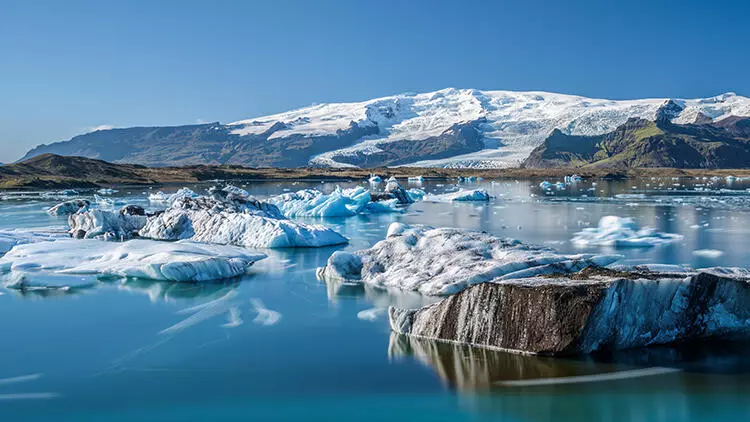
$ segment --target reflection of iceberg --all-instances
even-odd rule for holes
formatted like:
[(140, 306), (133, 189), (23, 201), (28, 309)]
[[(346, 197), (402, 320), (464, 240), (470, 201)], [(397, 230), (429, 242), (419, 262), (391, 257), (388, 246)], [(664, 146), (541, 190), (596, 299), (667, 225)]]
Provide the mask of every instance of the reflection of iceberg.
[(133, 240), (121, 243), (70, 239), (16, 246), (0, 260), (0, 272), (13, 272), (44, 271), (61, 274), (88, 274), (104, 276), (130, 277), (172, 281), (205, 281), (235, 277), (244, 274), (250, 265), (259, 260), (265, 258), (264, 254), (237, 247), (218, 245), (207, 245), (188, 241), (170, 242), (160, 242), (148, 240)]
[(413, 357), (434, 370), (449, 387), (461, 390), (483, 390), (496, 388), (499, 382), (532, 379), (543, 379), (594, 374), (601, 372), (611, 371), (613, 366), (605, 364), (597, 364), (592, 361), (579, 361), (508, 353), (463, 345), (417, 338), (391, 333), (388, 354), (393, 359), (402, 359), (406, 357)]
[(114, 282), (118, 289), (131, 292), (147, 294), (151, 302), (164, 301), (174, 301), (216, 297), (224, 295), (236, 288), (239, 284), (239, 279), (235, 278), (211, 282), (199, 283), (181, 283), (129, 278), (125, 278)]

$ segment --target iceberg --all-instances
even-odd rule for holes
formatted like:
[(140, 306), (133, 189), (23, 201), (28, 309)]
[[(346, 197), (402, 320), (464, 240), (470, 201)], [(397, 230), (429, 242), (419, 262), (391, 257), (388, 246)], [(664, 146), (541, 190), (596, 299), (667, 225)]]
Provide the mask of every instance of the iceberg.
[(188, 197), (191, 198), (196, 198), (200, 195), (185, 186), (176, 192), (172, 194), (167, 194), (161, 191), (149, 195), (148, 198), (150, 202), (159, 203), (170, 204), (174, 202), (179, 199)]
[(68, 219), (68, 223), (70, 227), (70, 235), (78, 239), (123, 240), (137, 236), (138, 232), (147, 224), (147, 217), (142, 207), (132, 206), (127, 206), (116, 212), (101, 210), (93, 210), (70, 215)]
[(516, 240), (496, 237), (486, 233), (449, 228), (411, 227), (401, 223), (394, 223), (389, 226), (387, 237), (370, 248), (353, 253), (338, 251), (330, 257), (325, 267), (318, 269), (317, 274), (320, 279), (330, 282), (365, 283), (376, 287), (415, 291), (425, 295), (438, 296), (454, 294), (472, 285), (499, 279), (507, 280), (542, 274), (569, 273), (594, 265), (606, 266), (620, 259), (620, 255), (597, 255), (587, 254), (563, 255), (551, 249), (524, 244)]
[(104, 242), (97, 240), (82, 240), (68, 239), (51, 242), (35, 243), (16, 246), (0, 259), (0, 273), (17, 272), (23, 273), (48, 272), (59, 274), (94, 275), (109, 277), (127, 277), (178, 282), (198, 282), (230, 278), (244, 274), (253, 263), (266, 257), (264, 254), (237, 247), (220, 245), (207, 245), (189, 241), (165, 242), (139, 239), (122, 242)]
[(48, 209), (47, 213), (52, 216), (66, 216), (77, 213), (87, 211), (91, 205), (90, 201), (83, 199), (76, 200), (71, 200), (60, 203)]
[(678, 234), (664, 233), (657, 232), (654, 228), (646, 227), (640, 228), (634, 220), (635, 219), (615, 216), (606, 216), (601, 218), (596, 228), (586, 228), (579, 232), (575, 233), (571, 241), (573, 243), (580, 246), (602, 246), (625, 247), (651, 247), (656, 245), (674, 242), (681, 240), (683, 236)]
[(491, 197), (485, 189), (465, 190), (461, 189), (461, 190), (454, 192), (436, 195), (425, 195), (423, 200), (431, 202), (450, 202), (457, 201), (461, 202), (468, 201), (480, 201), (484, 202), (489, 201)]
[(419, 309), (389, 308), (389, 315), (392, 331), (414, 337), (461, 343), (493, 349), (533, 354), (554, 355), (584, 354), (602, 350), (616, 350), (703, 339), (747, 337), (750, 333), (750, 271), (737, 269), (709, 269), (685, 272), (653, 272), (635, 267), (624, 272), (591, 266), (576, 273), (541, 277), (533, 277), (486, 283), (474, 286), (435, 304)]
[(275, 205), (250, 198), (235, 197), (231, 194), (225, 199), (203, 196), (197, 198), (185, 197), (178, 199), (164, 212), (149, 218), (139, 233), (141, 237), (159, 240), (178, 240), (187, 239), (199, 242), (259, 248), (318, 247), (348, 243), (347, 239), (330, 228), (320, 225), (314, 225), (288, 220)]
[(372, 174), (371, 175), (369, 178), (369, 182), (372, 184), (376, 185), (381, 183), (382, 182), (382, 178), (379, 176)]
[(269, 198), (268, 202), (277, 206), (284, 215), (289, 218), (304, 217), (347, 217), (363, 213), (383, 213), (400, 211), (396, 206), (398, 202), (396, 198), (372, 202), (372, 196), (369, 191), (360, 186), (348, 189), (342, 189), (338, 187), (330, 194), (326, 194), (314, 189), (307, 189), (292, 193), (286, 193)]
[(97, 192), (100, 195), (112, 195), (120, 191), (114, 189), (108, 188), (104, 188), (97, 190)]
[(420, 184), (424, 183), (424, 179), (425, 180), (423, 176), (416, 176), (414, 177), (408, 177), (407, 182), (413, 184)]
[(384, 192), (397, 200), (398, 203), (404, 205), (409, 204), (414, 202), (411, 195), (404, 189), (400, 185), (395, 178), (391, 177), (388, 181)]

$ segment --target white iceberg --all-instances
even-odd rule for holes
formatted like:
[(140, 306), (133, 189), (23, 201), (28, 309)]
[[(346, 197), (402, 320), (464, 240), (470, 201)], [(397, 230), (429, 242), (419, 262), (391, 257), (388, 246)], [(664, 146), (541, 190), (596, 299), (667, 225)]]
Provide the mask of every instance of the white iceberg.
[(490, 196), (485, 189), (465, 190), (464, 189), (454, 192), (436, 195), (425, 195), (423, 200), (431, 202), (449, 202), (458, 201), (460, 202), (477, 201), (485, 202), (490, 200)]
[(373, 213), (398, 212), (397, 199), (373, 202), (369, 191), (360, 186), (348, 189), (342, 189), (338, 187), (330, 194), (326, 194), (314, 189), (301, 190), (294, 193), (286, 193), (269, 198), (268, 202), (277, 206), (282, 213), (288, 218), (305, 217), (347, 217), (363, 213)]
[(66, 216), (80, 212), (84, 212), (88, 210), (91, 204), (90, 201), (83, 199), (78, 199), (76, 200), (71, 200), (60, 203), (48, 209), (47, 213), (52, 216)]
[[(147, 219), (146, 215), (140, 207), (134, 207), (130, 206), (116, 212), (101, 210), (93, 210), (70, 215), (68, 219), (68, 223), (70, 227), (70, 234), (74, 237), (80, 239), (121, 240), (129, 239), (137, 235), (140, 230), (146, 225)], [(133, 212), (134, 209), (139, 211)]]
[(370, 248), (353, 253), (338, 251), (330, 257), (326, 266), (318, 270), (318, 277), (327, 281), (352, 283), (363, 282), (377, 287), (416, 291), (425, 295), (448, 295), (456, 293), (472, 285), (490, 281), (498, 281), (535, 275), (577, 271), (588, 266), (606, 266), (618, 260), (620, 255), (597, 255), (587, 254), (563, 255), (551, 249), (523, 244), (516, 240), (499, 238), (486, 233), (447, 228), (411, 227), (401, 223), (393, 223), (389, 228), (387, 237)]
[(657, 232), (654, 228), (648, 227), (640, 228), (634, 219), (630, 218), (614, 216), (604, 216), (600, 220), (597, 228), (585, 228), (580, 232), (575, 233), (571, 241), (573, 243), (580, 246), (601, 246), (624, 247), (649, 247), (661, 244), (675, 242), (680, 240), (684, 237), (678, 234), (664, 233)]
[(60, 239), (70, 238), (70, 236), (63, 228), (33, 228), (31, 229), (6, 229), (0, 230), (0, 255), (4, 254), (17, 245), (49, 241)]
[(72, 274), (126, 277), (182, 282), (215, 280), (234, 277), (244, 274), (252, 263), (265, 258), (264, 254), (238, 247), (218, 245), (207, 245), (188, 241), (166, 242), (138, 239), (125, 242), (104, 242), (96, 240), (81, 240), (70, 239), (51, 242), (35, 243), (16, 246), (0, 259), (0, 273), (16, 272), (29, 273), (42, 271), (60, 274)]
[(317, 247), (348, 243), (347, 239), (330, 228), (320, 225), (307, 224), (286, 219), (275, 205), (249, 198), (235, 198), (231, 200), (222, 200), (205, 196), (197, 198), (186, 197), (177, 200), (164, 212), (150, 218), (139, 233), (142, 237), (160, 240), (176, 240), (187, 239), (199, 242), (259, 248)]
[(381, 183), (382, 182), (382, 178), (379, 176), (372, 174), (369, 179), (369, 182), (376, 185)]
[(417, 176), (415, 177), (408, 177), (407, 182), (408, 180), (408, 183), (416, 184), (420, 184), (424, 183), (424, 179), (425, 180), (423, 176)]
[(172, 194), (167, 194), (161, 191), (149, 195), (148, 198), (150, 202), (168, 204), (170, 204), (180, 199), (188, 197), (191, 198), (196, 198), (200, 195), (185, 186), (176, 192)]

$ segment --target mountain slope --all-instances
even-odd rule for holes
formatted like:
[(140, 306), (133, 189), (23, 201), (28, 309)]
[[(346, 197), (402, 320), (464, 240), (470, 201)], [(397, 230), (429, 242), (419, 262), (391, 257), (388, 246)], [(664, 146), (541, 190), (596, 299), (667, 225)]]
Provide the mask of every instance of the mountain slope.
[(711, 98), (686, 100), (651, 99), (617, 101), (543, 92), (484, 91), (466, 89), (445, 89), (429, 93), (397, 95), (355, 103), (322, 104), (278, 114), (229, 123), (168, 127), (134, 128), (105, 130), (77, 136), (71, 140), (38, 147), (28, 153), (24, 159), (45, 153), (84, 156), (122, 163), (136, 163), (155, 166), (201, 164), (238, 164), (253, 166), (297, 167), (301, 166), (362, 167), (405, 165), (451, 167), (515, 167), (556, 128), (566, 135), (589, 136), (610, 132), (632, 117), (655, 120), (659, 111), (669, 112), (669, 119), (675, 123), (716, 122), (730, 116), (750, 116), (750, 99), (730, 93)]
[(716, 122), (701, 124), (674, 124), (666, 117), (662, 116), (654, 121), (636, 118), (632, 118), (611, 132), (603, 135), (587, 136), (577, 136), (567, 135), (556, 129), (539, 147), (534, 149), (522, 165), (528, 168), (577, 167), (590, 168), (665, 167), (692, 168), (750, 168), (750, 132), (744, 131), (750, 124), (750, 118), (739, 119), (732, 117)]

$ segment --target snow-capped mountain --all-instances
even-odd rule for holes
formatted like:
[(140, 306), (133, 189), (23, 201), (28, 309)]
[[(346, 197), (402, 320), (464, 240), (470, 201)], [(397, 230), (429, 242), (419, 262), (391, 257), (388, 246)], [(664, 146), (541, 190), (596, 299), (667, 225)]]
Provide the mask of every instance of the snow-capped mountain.
[(487, 91), (451, 88), (428, 93), (395, 95), (361, 102), (321, 104), (273, 115), (252, 118), (223, 125), (219, 123), (167, 128), (138, 128), (105, 130), (79, 136), (68, 141), (38, 147), (28, 153), (26, 158), (46, 152), (152, 165), (203, 164), (235, 164), (288, 167), (312, 165), (333, 167), (398, 165), (468, 167), (501, 167), (516, 166), (556, 128), (569, 135), (596, 135), (612, 131), (632, 116), (654, 121), (659, 113), (668, 113), (674, 123), (711, 122), (731, 116), (750, 116), (750, 99), (730, 93), (702, 99), (668, 99), (610, 100), (544, 92)]

